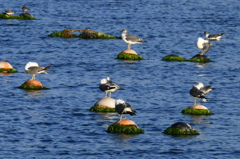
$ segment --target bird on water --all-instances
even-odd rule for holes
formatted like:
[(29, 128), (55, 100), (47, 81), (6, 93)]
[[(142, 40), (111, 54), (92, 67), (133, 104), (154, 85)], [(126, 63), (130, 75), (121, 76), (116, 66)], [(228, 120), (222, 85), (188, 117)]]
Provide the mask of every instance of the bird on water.
[(46, 70), (51, 67), (51, 65), (44, 67), (40, 67), (37, 62), (28, 62), (25, 67), (26, 74), (27, 73), (32, 75), (32, 79), (36, 79), (36, 74), (42, 73), (46, 73), (47, 74)]
[(128, 30), (127, 32), (127, 29), (123, 29), (122, 32), (122, 40), (126, 43), (128, 44), (128, 49), (131, 49), (131, 45), (134, 44), (145, 42), (146, 42), (148, 41), (144, 41), (140, 38), (133, 35), (127, 34)]
[(124, 100), (119, 99), (115, 101), (115, 109), (119, 116), (120, 116), (120, 120), (122, 120), (122, 115), (124, 114), (128, 114), (132, 116), (135, 116), (136, 115), (136, 111), (132, 108), (130, 104), (124, 101)]

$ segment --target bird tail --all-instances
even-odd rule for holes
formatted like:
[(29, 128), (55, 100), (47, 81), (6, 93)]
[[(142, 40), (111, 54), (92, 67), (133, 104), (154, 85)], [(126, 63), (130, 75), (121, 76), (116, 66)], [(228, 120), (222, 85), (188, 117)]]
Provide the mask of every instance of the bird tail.
[(44, 67), (43, 70), (47, 70), (49, 68), (53, 66), (51, 65)]
[(118, 90), (126, 90), (123, 88), (118, 88)]
[(208, 100), (208, 98), (204, 97), (203, 96), (202, 101), (207, 102)]

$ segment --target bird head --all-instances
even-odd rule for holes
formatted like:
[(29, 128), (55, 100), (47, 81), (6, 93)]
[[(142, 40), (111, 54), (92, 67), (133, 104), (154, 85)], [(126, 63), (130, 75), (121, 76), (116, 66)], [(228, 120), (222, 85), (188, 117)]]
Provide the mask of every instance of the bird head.
[(106, 84), (107, 82), (107, 78), (106, 80), (105, 78), (101, 80), (100, 83), (101, 84)]
[(25, 67), (25, 71), (28, 70), (29, 67), (33, 67), (34, 66), (39, 67), (38, 63), (36, 62), (28, 62)]
[(119, 99), (115, 101), (116, 105), (120, 104), (124, 104), (126, 102), (123, 100)]

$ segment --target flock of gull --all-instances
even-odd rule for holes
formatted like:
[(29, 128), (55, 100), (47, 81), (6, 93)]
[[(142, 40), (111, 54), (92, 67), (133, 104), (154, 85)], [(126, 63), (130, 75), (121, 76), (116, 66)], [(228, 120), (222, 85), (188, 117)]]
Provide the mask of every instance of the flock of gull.
[[(16, 13), (10, 10), (8, 10), (6, 9), (4, 14), (9, 15), (9, 16), (14, 14)], [(30, 11), (30, 9), (24, 6), (21, 6), (21, 7), (23, 11), (23, 13), (27, 13), (25, 12)]]
[[(218, 41), (224, 34), (225, 33), (215, 34), (210, 34), (206, 31), (204, 32), (205, 36), (205, 39), (201, 37), (199, 37), (196, 44), (197, 48), (201, 50), (202, 51), (199, 55), (203, 55), (210, 50), (210, 48), (214, 45), (210, 42), (213, 41)], [(198, 84), (193, 86), (190, 91), (190, 95), (194, 98), (194, 104), (197, 104), (197, 100), (199, 100), (198, 104), (200, 104), (200, 100), (207, 101), (208, 99), (205, 95), (214, 89), (210, 86), (204, 86), (204, 84), (200, 82)], [(112, 81), (111, 81), (109, 77), (106, 77), (100, 81), (99, 89), (104, 92), (106, 93), (104, 97), (111, 97), (113, 91), (114, 92), (117, 90), (125, 90), (122, 88)], [(132, 108), (130, 104), (124, 101), (124, 100), (119, 99), (115, 101), (115, 107), (116, 111), (120, 117), (120, 121), (122, 119), (122, 115), (125, 114), (136, 115), (136, 111)], [(25, 72), (32, 75), (32, 79), (36, 79), (36, 74), (43, 73), (47, 73), (46, 70), (51, 67), (51, 65), (44, 67), (38, 66), (40, 65), (36, 62), (28, 62), (25, 67)], [(122, 40), (126, 43), (128, 44), (128, 49), (130, 50), (132, 44), (136, 44), (146, 42), (140, 38), (133, 35), (128, 34), (128, 33), (127, 29), (123, 29), (122, 32)], [(16, 13), (14, 12), (6, 9), (4, 14), (8, 15), (12, 15)], [(24, 13), (25, 13), (30, 10), (30, 9), (24, 6), (21, 7)]]
[[(200, 100), (205, 101), (209, 100), (208, 99), (205, 95), (214, 89), (210, 86), (204, 86), (204, 84), (200, 82), (198, 84), (193, 86), (190, 91), (190, 95), (194, 98), (194, 104), (201, 104), (200, 103)], [(218, 41), (224, 33), (218, 34), (211, 34), (210, 36), (208, 32), (204, 32), (206, 39), (199, 37), (197, 43), (197, 47), (202, 50), (201, 55), (209, 51), (210, 47), (214, 45), (209, 42), (214, 40)], [(101, 79), (99, 87), (100, 90), (106, 93), (104, 97), (110, 97), (112, 96), (112, 92), (114, 92), (117, 90), (125, 90), (115, 83), (115, 82), (111, 81), (109, 77), (105, 77), (107, 78)], [(136, 115), (136, 111), (132, 108), (130, 104), (121, 99), (119, 99), (115, 101), (115, 107), (116, 111), (120, 117), (120, 121), (122, 119), (122, 115), (125, 114), (129, 114), (133, 116)], [(26, 74), (27, 73), (32, 75), (32, 79), (36, 79), (36, 74), (43, 73), (47, 73), (46, 70), (51, 67), (51, 65), (44, 67), (39, 66), (37, 62), (28, 62), (25, 67)], [(144, 42), (148, 41), (144, 41), (140, 38), (133, 35), (127, 34), (127, 30), (123, 28), (122, 33), (122, 40), (126, 43), (128, 44), (128, 49), (132, 48), (131, 47), (131, 44), (135, 44)], [(197, 99), (199, 102), (197, 103)]]

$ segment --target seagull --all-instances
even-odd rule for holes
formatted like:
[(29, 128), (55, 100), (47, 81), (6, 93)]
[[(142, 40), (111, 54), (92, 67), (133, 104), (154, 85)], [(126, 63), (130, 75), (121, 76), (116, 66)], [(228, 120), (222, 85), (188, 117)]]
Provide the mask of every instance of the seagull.
[(140, 38), (133, 35), (131, 35), (127, 34), (127, 30), (125, 29), (123, 29), (122, 32), (122, 40), (126, 43), (128, 44), (128, 49), (130, 49), (131, 45), (131, 44), (135, 44), (144, 42), (148, 42), (146, 41), (144, 41)]
[(125, 114), (131, 114), (129, 115), (134, 116), (136, 115), (136, 111), (132, 108), (130, 104), (120, 99), (119, 99), (115, 101), (115, 109), (119, 116), (120, 116), (120, 120), (122, 120), (122, 115)]
[(106, 93), (105, 97), (108, 97), (108, 96), (108, 92), (110, 92), (110, 96), (109, 96), (110, 98), (111, 96), (111, 92), (113, 92), (117, 90), (124, 90), (124, 89), (119, 87), (117, 84), (112, 81), (111, 82), (109, 77), (107, 77), (103, 79), (100, 81), (100, 84), (99, 89), (104, 92)]
[(211, 49), (209, 48), (214, 44), (211, 44), (209, 40), (206, 40), (200, 37), (199, 37), (196, 46), (197, 44), (197, 48), (202, 50), (203, 51), (199, 54), (201, 55), (205, 55), (203, 54), (207, 52)]
[(30, 9), (24, 6), (21, 6), (21, 7), (24, 12), (25, 14), (27, 10), (28, 12)]
[(32, 79), (36, 79), (36, 74), (41, 73), (45, 73), (47, 74), (46, 70), (51, 67), (51, 65), (44, 67), (40, 67), (37, 62), (28, 62), (25, 67), (26, 74), (27, 73), (32, 75)]
[(226, 33), (213, 34), (209, 34), (206, 30), (204, 33), (207, 39), (212, 40), (216, 40), (216, 41), (220, 40), (220, 38)]
[(198, 104), (196, 103), (196, 99), (202, 100), (206, 102), (206, 101), (209, 99), (205, 97), (206, 94), (213, 90), (214, 89), (210, 86), (204, 86), (204, 84), (200, 82), (196, 85), (195, 86), (194, 85), (190, 91), (190, 95), (194, 98), (194, 104)]
[(5, 14), (10, 15), (12, 15), (16, 13), (10, 10), (7, 10), (6, 8), (5, 13)]

